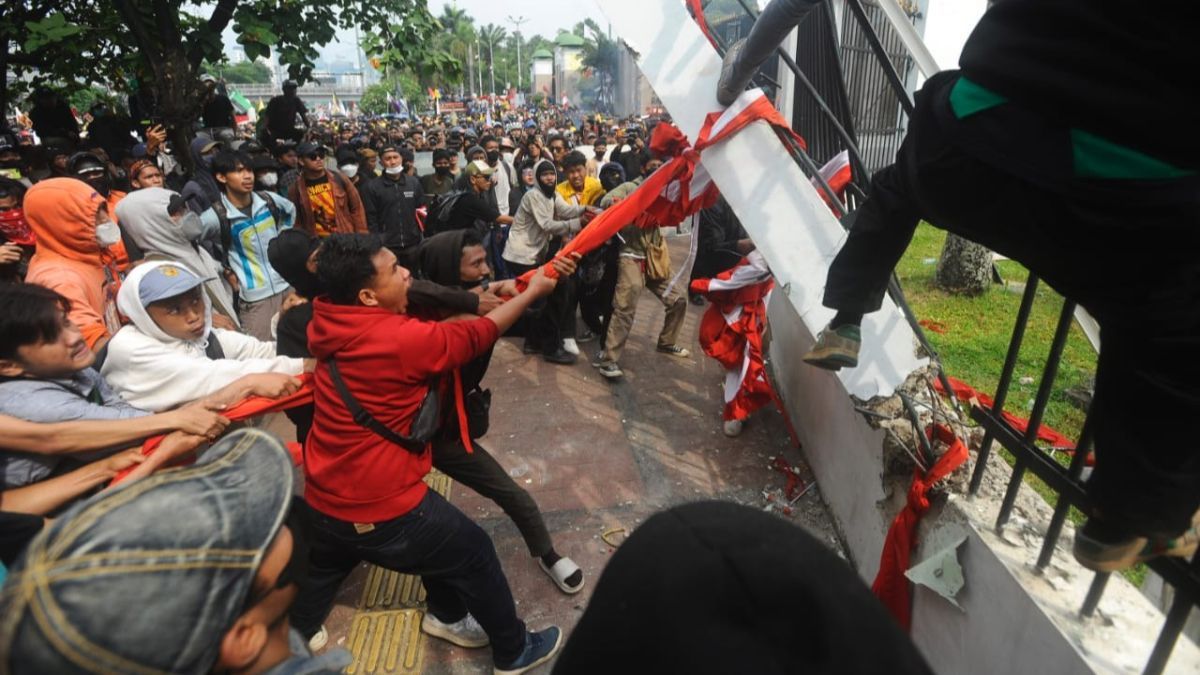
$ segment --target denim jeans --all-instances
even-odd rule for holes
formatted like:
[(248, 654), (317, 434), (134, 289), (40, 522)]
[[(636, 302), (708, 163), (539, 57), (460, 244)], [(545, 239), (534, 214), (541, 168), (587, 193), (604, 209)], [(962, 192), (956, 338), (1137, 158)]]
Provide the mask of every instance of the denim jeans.
[(311, 549), (307, 579), (291, 612), (291, 622), (305, 637), (316, 633), (331, 608), (339, 586), (361, 560), (387, 569), (420, 576), (426, 589), (428, 612), (444, 623), (454, 623), (470, 612), (489, 635), (496, 663), (513, 662), (524, 648), (525, 624), (517, 617), (513, 598), (491, 540), (482, 529), (431, 489), (415, 509), (395, 519), (371, 524), (374, 528), (360, 533), (354, 524), (309, 509)]

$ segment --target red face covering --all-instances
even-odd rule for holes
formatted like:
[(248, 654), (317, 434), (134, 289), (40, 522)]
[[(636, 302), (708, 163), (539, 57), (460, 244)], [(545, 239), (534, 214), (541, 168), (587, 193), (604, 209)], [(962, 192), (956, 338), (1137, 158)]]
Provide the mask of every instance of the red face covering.
[(13, 209), (0, 211), (0, 233), (8, 242), (26, 246), (36, 246), (36, 237), (30, 228), (24, 217), (24, 212), (22, 208)]

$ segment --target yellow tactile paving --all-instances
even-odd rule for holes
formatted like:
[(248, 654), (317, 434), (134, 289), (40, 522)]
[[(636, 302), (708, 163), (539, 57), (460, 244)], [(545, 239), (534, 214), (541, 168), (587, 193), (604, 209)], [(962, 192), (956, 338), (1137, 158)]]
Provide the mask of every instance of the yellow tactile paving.
[[(425, 591), (418, 577), (371, 566), (347, 641), (354, 661), (346, 672), (350, 675), (367, 675), (377, 673), (417, 674), (422, 670), (424, 641), (419, 629), (425, 601)], [(446, 475), (434, 470), (424, 478), (430, 488), (449, 500), (451, 481)]]
[(347, 675), (396, 674), (417, 674), (421, 672), (423, 661), (423, 643), (420, 628), (423, 611), (416, 609), (359, 612), (354, 619), (349, 640), (353, 661), (346, 671)]

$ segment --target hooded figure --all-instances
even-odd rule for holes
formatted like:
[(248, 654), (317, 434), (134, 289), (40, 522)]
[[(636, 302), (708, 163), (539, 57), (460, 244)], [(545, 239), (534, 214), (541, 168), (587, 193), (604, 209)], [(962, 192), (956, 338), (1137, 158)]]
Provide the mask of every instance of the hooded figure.
[[(507, 261), (520, 265), (529, 266), (544, 262), (551, 237), (577, 233), (582, 227), (581, 218), (586, 211), (585, 206), (568, 204), (555, 190), (558, 180), (557, 170), (551, 160), (540, 160), (534, 167), (536, 189), (529, 190), (523, 198), (515, 214), (502, 257)], [(553, 174), (555, 180), (548, 185), (542, 180), (546, 174)]]
[(598, 177), (602, 186), (606, 193), (611, 192), (626, 181), (626, 174), (624, 166), (616, 162), (607, 162), (601, 166), (598, 172)]
[[(230, 319), (239, 326), (232, 290), (222, 276), (222, 266), (199, 243), (208, 235), (199, 216), (187, 209), (181, 196), (171, 190), (156, 187), (142, 189), (129, 194), (116, 208), (123, 229), (145, 253), (145, 260), (173, 260), (182, 263), (205, 279), (206, 294), (216, 311)], [(179, 218), (171, 215), (173, 202), (176, 212), (183, 211)]]
[[(211, 324), (211, 305), (207, 293), (199, 294), (204, 304), (205, 324), (202, 336), (193, 340), (185, 340), (170, 336), (162, 330), (150, 315), (144, 303), (144, 298), (166, 299), (173, 296), (148, 296), (142, 283), (163, 284), (161, 277), (180, 279), (196, 278), (190, 288), (178, 287), (182, 294), (204, 281), (180, 263), (156, 261), (139, 265), (130, 273), (118, 296), (120, 311), (132, 321), (113, 337), (101, 372), (112, 388), (130, 404), (141, 409), (159, 412), (208, 396), (247, 375), (271, 372), (298, 375), (304, 371), (303, 359), (277, 356), (275, 342), (264, 342), (237, 332), (213, 328)], [(216, 351), (209, 343), (217, 339), (220, 349), (219, 358), (214, 358)], [(148, 275), (155, 277), (146, 283)]]
[(106, 201), (91, 185), (73, 178), (51, 178), (39, 182), (27, 191), (23, 202), (25, 218), (37, 239), (37, 249), (29, 264), (25, 282), (40, 284), (58, 292), (72, 302), (69, 318), (81, 331), (89, 347), (95, 349), (98, 343), (110, 337), (121, 326), (116, 307), (116, 294), (120, 285), (113, 248), (120, 243), (120, 231), (109, 215), (97, 216), (103, 206), (107, 214)]
[(203, 157), (203, 152), (210, 149), (212, 145), (220, 143), (210, 138), (201, 136), (192, 141), (190, 148), (190, 152), (193, 164), (193, 172), (191, 180), (185, 185), (182, 191), (182, 195), (193, 212), (200, 214), (207, 210), (214, 203), (220, 199), (223, 190), (211, 172), (208, 158)]

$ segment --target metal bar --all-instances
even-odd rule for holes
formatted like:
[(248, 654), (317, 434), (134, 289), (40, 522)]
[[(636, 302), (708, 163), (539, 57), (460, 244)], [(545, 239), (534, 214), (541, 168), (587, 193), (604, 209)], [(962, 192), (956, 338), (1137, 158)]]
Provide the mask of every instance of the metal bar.
[[(914, 111), (914, 106), (905, 86), (895, 68), (861, 5), (859, 0), (845, 0), (848, 6), (858, 22), (888, 81), (891, 85), (900, 103), (904, 108), (906, 113), (911, 116)], [(891, 0), (880, 0), (881, 6)], [(908, 24), (910, 31), (912, 26)]]
[(952, 405), (957, 412), (961, 413), (962, 411), (956, 398), (953, 394), (953, 389), (941, 363), (939, 355), (929, 342), (922, 326), (909, 305), (901, 287), (898, 277), (894, 271), (888, 281), (888, 292), (893, 301), (901, 310), (919, 343), (930, 356), (931, 360), (938, 364), (937, 376), (945, 391), (951, 400)]
[(998, 411), (979, 408), (973, 408), (970, 417), (984, 427), (995, 440), (1025, 462), (1028, 470), (1041, 479), (1052, 489), (1061, 494), (1086, 513), (1090, 513), (1094, 510), (1091, 501), (1081, 484), (1071, 479), (1066, 468), (1054, 461), (1047, 455), (1029, 442), (1003, 419)]
[[(1057, 500), (1054, 513), (1048, 527), (1046, 536), (1036, 564), (1035, 570), (1040, 573), (1047, 567), (1052, 560), (1054, 551), (1072, 504), (1069, 498), (1064, 493), (1057, 493)], [(1068, 469), (1068, 477), (1073, 481), (1078, 481), (1086, 464), (1093, 431), (1093, 421), (1090, 413), (1085, 421), (1073, 456)]]
[[(1182, 631), (1195, 604), (1195, 600), (1176, 590), (1176, 595), (1168, 612), (1159, 636), (1143, 671), (1143, 675), (1160, 675), (1164, 670), (1179, 636)], [(1200, 555), (1194, 555), (1189, 566), (1191, 572), (1200, 572)]]
[[(818, 108), (830, 123), (841, 138), (851, 156), (852, 162), (857, 162), (859, 167), (864, 167), (856, 140), (841, 123), (811, 82), (806, 76), (792, 57), (782, 46), (776, 48), (776, 52), (809, 94)], [(745, 0), (738, 0), (738, 2), (749, 16), (757, 19), (756, 13), (752, 11)]]
[[(1039, 278), (1031, 273), (1028, 278), (1026, 287), (1018, 313), (1008, 351), (996, 392), (992, 409), (996, 411), (1003, 411), (1011, 381), (1036, 293)], [(969, 488), (969, 495), (977, 495), (991, 451), (992, 435), (989, 431), (984, 437), (977, 455), (976, 465)]]
[(1084, 603), (1080, 611), (1081, 617), (1088, 618), (1093, 616), (1103, 594), (1111, 574), (1107, 572), (1098, 572), (1095, 576), (1085, 598)]
[(925, 467), (932, 467), (935, 458), (935, 454), (931, 443), (921, 426), (919, 413), (914, 407), (912, 399), (906, 394), (902, 392), (897, 392), (901, 399), (903, 405), (915, 432), (924, 463)]
[[(1075, 303), (1065, 299), (1053, 339), (1051, 347), (1035, 399), (1034, 406), (1023, 438), (1031, 448), (1036, 448), (1035, 443), (1044, 413), (1053, 389), (1062, 355), (1071, 325)], [(996, 529), (1001, 530), (1011, 515), (1028, 462), (1026, 453), (1018, 454), (1007, 489), (997, 518)], [(1036, 455), (1043, 454), (1037, 450)]]
[(930, 52), (916, 31), (909, 18), (894, 0), (879, 0), (879, 5), (925, 77), (931, 77), (941, 70)]

